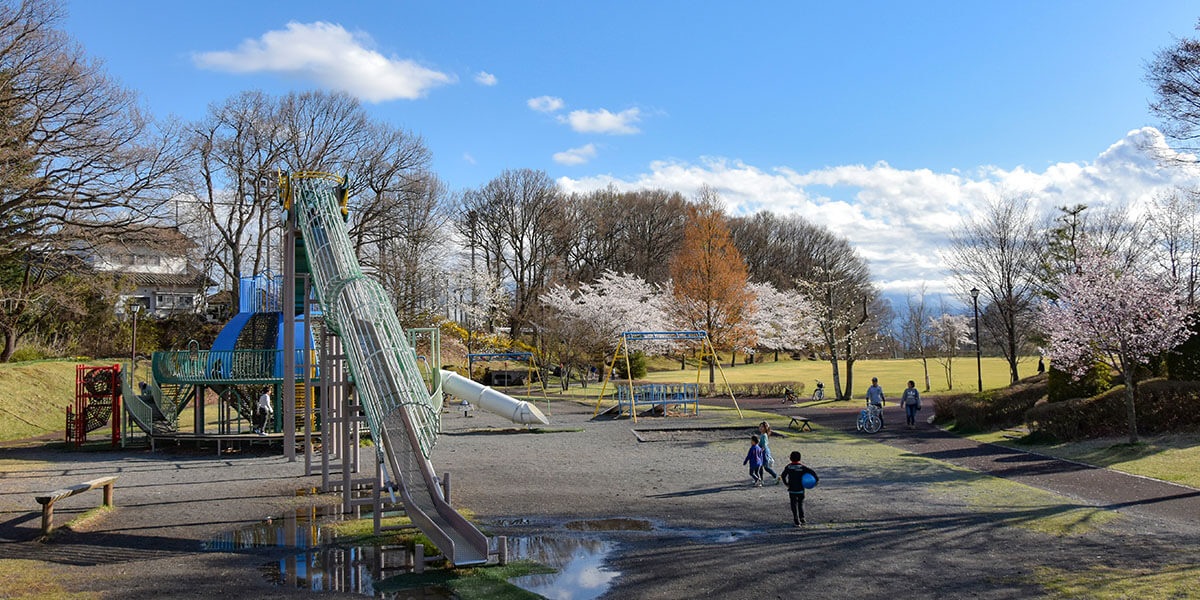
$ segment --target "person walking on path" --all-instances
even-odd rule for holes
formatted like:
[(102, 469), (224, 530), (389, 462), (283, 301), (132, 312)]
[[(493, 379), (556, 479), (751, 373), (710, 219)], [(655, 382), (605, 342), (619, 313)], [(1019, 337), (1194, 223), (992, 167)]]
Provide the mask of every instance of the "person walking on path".
[(782, 471), (782, 480), (788, 487), (790, 503), (795, 528), (807, 524), (804, 514), (803, 504), (806, 490), (803, 484), (803, 479), (806, 474), (812, 475), (814, 482), (819, 482), (819, 477), (811, 468), (801, 463), (801, 452), (795, 451), (790, 453), (790, 462)]
[(265, 429), (269, 420), (273, 413), (273, 406), (270, 393), (270, 388), (264, 388), (263, 394), (258, 399), (256, 410), (259, 423), (256, 433), (261, 435), (265, 435)]
[(919, 391), (915, 388), (915, 381), (909, 380), (908, 387), (904, 390), (901, 402), (905, 408), (906, 414), (906, 422), (909, 429), (915, 429), (915, 420), (916, 412), (920, 410), (921, 406)]
[[(772, 468), (775, 464), (769, 446), (768, 440), (770, 436), (771, 428), (768, 422), (764, 421), (759, 424), (759, 444), (763, 451), (763, 464), (762, 469), (774, 479), (777, 486), (780, 482), (780, 477)], [(760, 480), (765, 481), (765, 475), (760, 471)]]
[(884, 405), (884, 397), (882, 389), (879, 385), (877, 377), (872, 377), (872, 385), (868, 388), (866, 396), (868, 403), (879, 408), (880, 427), (883, 427), (883, 413), (882, 409)]
[(749, 465), (749, 473), (752, 479), (752, 484), (756, 487), (762, 487), (762, 476), (761, 471), (763, 464), (763, 450), (759, 443), (759, 435), (752, 435), (751, 438), (752, 443), (747, 455), (743, 461), (743, 465)]

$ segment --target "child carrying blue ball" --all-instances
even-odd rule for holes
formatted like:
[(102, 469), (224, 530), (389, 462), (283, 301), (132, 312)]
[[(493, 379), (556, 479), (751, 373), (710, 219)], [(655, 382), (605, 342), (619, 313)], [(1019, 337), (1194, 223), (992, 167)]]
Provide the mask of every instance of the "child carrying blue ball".
[(804, 516), (803, 503), (807, 487), (815, 487), (819, 481), (817, 474), (807, 466), (801, 463), (801, 453), (797, 451), (792, 451), (789, 456), (791, 461), (783, 470), (781, 474), (782, 480), (788, 487), (791, 509), (794, 521), (794, 526), (798, 527), (807, 524)]

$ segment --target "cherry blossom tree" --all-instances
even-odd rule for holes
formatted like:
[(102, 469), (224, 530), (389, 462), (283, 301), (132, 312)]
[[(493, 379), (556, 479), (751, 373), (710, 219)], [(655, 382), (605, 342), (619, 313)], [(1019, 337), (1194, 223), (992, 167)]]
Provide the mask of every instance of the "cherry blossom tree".
[[(559, 285), (551, 288), (539, 298), (546, 309), (541, 324), (543, 331), (560, 345), (559, 360), (569, 366), (584, 356), (599, 360), (612, 349), (620, 332), (633, 330), (660, 331), (672, 329), (667, 310), (668, 296), (662, 289), (636, 276), (606, 271), (596, 282), (581, 285), (574, 289)], [(648, 353), (661, 353), (672, 349), (670, 340), (654, 341), (641, 341), (636, 349)]]
[(1187, 339), (1189, 318), (1179, 296), (1166, 280), (1139, 272), (1124, 270), (1116, 257), (1088, 248), (1080, 255), (1076, 272), (1062, 278), (1060, 298), (1041, 305), (1038, 320), (1040, 327), (1048, 335), (1051, 359), (1078, 380), (1094, 362), (1101, 362), (1122, 375), (1126, 382), (1125, 399), (1130, 443), (1138, 441), (1135, 402), (1137, 365), (1153, 356), (1173, 348)]
[(933, 342), (933, 349), (937, 362), (944, 367), (948, 389), (953, 390), (952, 368), (954, 359), (959, 349), (963, 346), (971, 343), (970, 323), (966, 315), (955, 315), (943, 313), (940, 317), (930, 317), (929, 328)]
[(808, 299), (795, 290), (781, 291), (769, 283), (750, 283), (748, 287), (755, 297), (749, 324), (755, 335), (757, 347), (774, 351), (777, 362), (779, 350), (796, 350), (815, 343), (820, 339), (815, 316), (817, 309)]

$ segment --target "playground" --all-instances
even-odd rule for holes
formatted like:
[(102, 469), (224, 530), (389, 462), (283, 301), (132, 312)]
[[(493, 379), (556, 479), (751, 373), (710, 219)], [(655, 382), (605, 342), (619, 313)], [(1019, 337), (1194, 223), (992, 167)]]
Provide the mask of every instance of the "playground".
[[(282, 174), (280, 202), (287, 214), (283, 270), (244, 277), (238, 307), (209, 349), (196, 345), (153, 354), (148, 364), (92, 363), (77, 366), (60, 439), (11, 442), (0, 459), (0, 540), (6, 549), (0, 567), (18, 578), (0, 593), (14, 598), (199, 597), (307, 598), (317, 590), (341, 597), (438, 598), (692, 598), (700, 590), (717, 597), (758, 598), (767, 580), (772, 590), (804, 590), (829, 598), (969, 595), (986, 598), (1086, 597), (1112, 586), (1137, 597), (1183, 597), (1196, 592), (1177, 583), (1200, 577), (1200, 490), (999, 447), (951, 435), (926, 423), (901, 433), (895, 406), (884, 411), (890, 427), (874, 437), (854, 432), (855, 403), (817, 402), (783, 406), (776, 397), (737, 397), (737, 383), (820, 380), (830, 365), (815, 360), (718, 367), (717, 393), (700, 397), (707, 373), (699, 362), (634, 381), (612, 377), (639, 342), (668, 340), (694, 344), (700, 358), (717, 354), (705, 331), (631, 331), (621, 332), (602, 382), (569, 395), (550, 395), (529, 351), (468, 353), (466, 372), (500, 361), (482, 383), (443, 368), (439, 329), (403, 329), (378, 284), (362, 272), (346, 235), (346, 180), (326, 173)], [(805, 502), (808, 526), (792, 527), (785, 486), (751, 487), (741, 460), (760, 421), (770, 423), (777, 469), (793, 449), (822, 477)], [(913, 372), (914, 361), (861, 361), (855, 377), (881, 377), (891, 397)], [(991, 358), (987, 384), (1006, 374)]]
[[(866, 438), (845, 432), (834, 412), (821, 416), (814, 432), (789, 433), (785, 416), (748, 411), (745, 422), (721, 407), (705, 407), (697, 419), (650, 418), (645, 428), (746, 426), (764, 417), (786, 436), (771, 440), (775, 453), (798, 449), (823, 478), (806, 503), (810, 527), (791, 529), (785, 492), (778, 487), (749, 488), (741, 463), (745, 440), (638, 443), (627, 419), (591, 419), (591, 406), (564, 400), (556, 404), (555, 427), (583, 430), (539, 435), (447, 436), (437, 455), (439, 468), (458, 475), (451, 497), (493, 536), (507, 535), (513, 548), (555, 559), (543, 541), (550, 536), (580, 558), (590, 547), (589, 587), (576, 585), (573, 597), (688, 598), (699, 588), (726, 597), (751, 597), (766, 582), (783, 589), (804, 585), (832, 598), (939, 595), (996, 598), (1040, 597), (1064, 589), (1060, 597), (1083, 597), (1074, 586), (1104, 582), (1152, 591), (1161, 573), (1194, 580), (1199, 555), (1197, 522), (1159, 507), (1167, 503), (1109, 499), (1107, 490), (1056, 492), (1039, 487), (1041, 474), (999, 477), (954, 459), (964, 451), (940, 449), (936, 429), (922, 430), (923, 437)], [(303, 574), (288, 587), (286, 565), (299, 554), (297, 533), (273, 535), (258, 547), (224, 551), (204, 550), (206, 541), (317, 505), (336, 503), (338, 495), (309, 495), (321, 477), (293, 475), (299, 469), (275, 451), (221, 458), (186, 450), (69, 453), (32, 447), (5, 450), (2, 529), (6, 570), (17, 568), (45, 594), (27, 597), (311, 597)], [(35, 541), (38, 525), (33, 494), (109, 472), (119, 474), (114, 510), (63, 530), (49, 544)], [(506, 419), (486, 413), (469, 417), (448, 413), (442, 425), (447, 432), (508, 427)], [(587, 530), (566, 523), (614, 519), (646, 521), (651, 528)], [(84, 495), (61, 502), (63, 524), (99, 502)], [(1069, 477), (1077, 470), (1051, 464), (1035, 470)], [(1192, 591), (1166, 589), (1138, 597), (1184, 597)], [(1195, 501), (1200, 493), (1177, 487), (1174, 501)], [(1015, 453), (998, 464), (1017, 470), (1025, 462)], [(444, 591), (426, 590), (410, 597), (446, 597)], [(870, 580), (863, 580), (862, 561), (873, 564)], [(354, 570), (371, 571), (365, 560)], [(570, 570), (569, 561), (550, 566)]]

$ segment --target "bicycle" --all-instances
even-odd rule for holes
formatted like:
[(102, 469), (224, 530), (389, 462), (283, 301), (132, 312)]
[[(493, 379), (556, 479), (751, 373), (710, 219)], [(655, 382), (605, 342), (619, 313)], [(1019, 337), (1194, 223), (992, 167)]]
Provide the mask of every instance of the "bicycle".
[(868, 403), (867, 407), (860, 412), (856, 425), (858, 431), (864, 431), (871, 434), (877, 433), (882, 427), (882, 408), (881, 406)]
[(791, 388), (786, 388), (784, 394), (783, 398), (781, 401), (782, 404), (789, 404), (787, 403), (795, 404), (798, 402), (798, 398)]
[(812, 401), (822, 401), (824, 398), (824, 389), (823, 382), (817, 380), (815, 389), (812, 395)]

